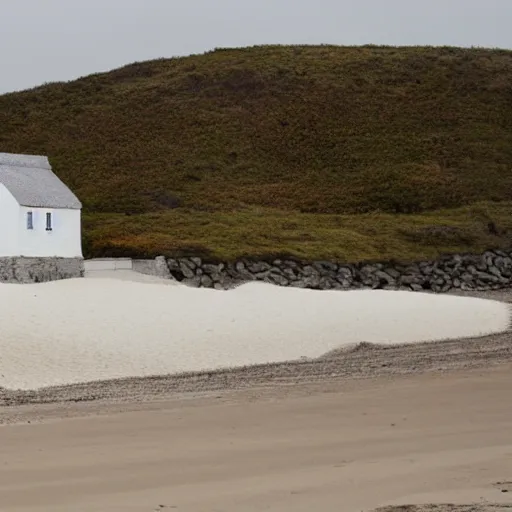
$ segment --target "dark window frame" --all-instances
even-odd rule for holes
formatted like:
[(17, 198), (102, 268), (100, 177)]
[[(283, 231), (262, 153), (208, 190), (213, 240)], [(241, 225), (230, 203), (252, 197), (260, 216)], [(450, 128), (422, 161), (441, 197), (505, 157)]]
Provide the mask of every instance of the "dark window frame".
[(47, 212), (46, 215), (46, 231), (51, 231), (53, 230), (52, 221), (52, 214), (51, 212)]
[(28, 211), (27, 214), (26, 221), (26, 226), (27, 230), (32, 230), (34, 229), (33, 218), (33, 213), (32, 211)]

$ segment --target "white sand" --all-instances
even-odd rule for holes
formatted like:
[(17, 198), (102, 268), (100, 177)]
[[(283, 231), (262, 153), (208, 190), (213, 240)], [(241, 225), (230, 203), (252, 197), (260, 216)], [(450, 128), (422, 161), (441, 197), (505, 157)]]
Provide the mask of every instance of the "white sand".
[(135, 282), (128, 280), (106, 278), (69, 280), (33, 285), (0, 284), (0, 387), (25, 389), (102, 379), (160, 374), (292, 360), (304, 357), (313, 358), (349, 344), (364, 341), (375, 343), (400, 343), (466, 337), (502, 332), (509, 327), (509, 307), (503, 303), (465, 297), (385, 291), (311, 291), (253, 283), (228, 291), (188, 288), (180, 285), (166, 286), (157, 282)]

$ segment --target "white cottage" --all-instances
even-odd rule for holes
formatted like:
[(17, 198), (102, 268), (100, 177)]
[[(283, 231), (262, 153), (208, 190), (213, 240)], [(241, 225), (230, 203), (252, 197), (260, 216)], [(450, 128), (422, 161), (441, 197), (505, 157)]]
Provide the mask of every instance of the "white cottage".
[[(43, 156), (19, 155), (0, 152), (0, 259), (31, 259), (37, 258), (41, 267), (41, 259), (54, 258), (53, 267), (55, 267), (55, 259), (65, 259), (82, 260), (81, 237), (81, 203), (65, 184), (52, 172), (48, 158)], [(48, 275), (42, 280), (49, 280)]]

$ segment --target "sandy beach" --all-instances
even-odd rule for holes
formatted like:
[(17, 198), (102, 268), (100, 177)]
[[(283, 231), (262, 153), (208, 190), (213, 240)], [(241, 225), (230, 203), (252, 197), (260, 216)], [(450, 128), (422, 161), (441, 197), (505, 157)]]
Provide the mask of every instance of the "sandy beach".
[[(268, 362), (252, 366), (146, 377), (142, 375), (46, 388), (0, 389), (0, 509), (15, 512), (74, 511), (78, 512), (183, 510), (188, 511), (308, 511), (315, 507), (325, 511), (367, 511), (382, 507), (391, 512), (403, 505), (414, 505), (408, 512), (507, 512), (512, 502), (512, 408), (508, 407), (512, 378), (512, 337), (506, 326), (511, 292), (505, 291), (429, 298), (442, 300), (443, 308), (424, 309), (438, 322), (450, 305), (453, 319), (462, 318), (475, 335), (433, 342), (395, 343), (390, 341), (341, 345), (305, 359)], [(155, 284), (139, 282), (141, 296)], [(239, 297), (252, 290), (243, 288), (230, 296)], [(424, 294), (410, 294), (411, 299), (425, 301)], [(479, 322), (471, 323), (468, 318), (480, 314)], [(470, 295), (489, 301), (472, 301)], [(36, 313), (35, 300), (29, 310)]]
[[(509, 406), (512, 362), (474, 370), (464, 370), (361, 379), (324, 380), (314, 383), (277, 384), (234, 391), (219, 388), (213, 392), (178, 394), (142, 402), (122, 402), (113, 397), (106, 401), (17, 406), (0, 409), (5, 420), (10, 417), (10, 424), (0, 428), (0, 500), (2, 510), (21, 512), (54, 511), (78, 512), (183, 510), (188, 511), (308, 511), (315, 507), (328, 512), (371, 510), (379, 506), (413, 504), (474, 504), (470, 511), (497, 511), (497, 504), (510, 504), (512, 456), (512, 410)], [(453, 507), (439, 507), (439, 512), (454, 511)]]
[(510, 308), (501, 302), (470, 297), (380, 290), (340, 291), (316, 291), (281, 287), (260, 283), (249, 283), (228, 291), (189, 288), (181, 285), (165, 286), (159, 282), (138, 282), (131, 280), (105, 278), (101, 279), (72, 279), (32, 285), (0, 284), (0, 348), (1, 360), (0, 387), (27, 390), (102, 380), (174, 374), (316, 359), (330, 353), (362, 343), (386, 345), (465, 338), (499, 333), (508, 329), (510, 322)]

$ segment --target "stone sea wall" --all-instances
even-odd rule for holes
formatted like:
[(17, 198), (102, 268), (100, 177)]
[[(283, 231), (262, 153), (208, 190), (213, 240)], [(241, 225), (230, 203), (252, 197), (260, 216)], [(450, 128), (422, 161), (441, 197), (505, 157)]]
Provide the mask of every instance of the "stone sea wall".
[[(165, 258), (161, 256), (153, 260), (129, 260), (130, 268), (138, 272), (176, 280), (188, 286), (211, 288), (222, 290), (232, 288), (246, 282), (259, 281), (284, 286), (322, 290), (335, 289), (341, 290), (356, 289), (399, 289), (403, 290), (445, 292), (452, 290), (488, 290), (512, 287), (512, 251), (491, 250), (479, 255), (461, 254), (445, 256), (436, 260), (411, 263), (368, 263), (342, 264), (326, 261), (303, 261), (287, 259), (278, 259), (271, 261), (257, 261), (244, 259), (231, 263), (211, 263), (196, 257), (184, 258)], [(19, 258), (0, 258), (0, 282), (32, 283), (84, 276), (84, 261), (80, 258)]]
[[(248, 281), (260, 281), (285, 286), (322, 290), (333, 289), (343, 290), (368, 288), (373, 289), (399, 289), (403, 290), (445, 292), (455, 289), (464, 290), (486, 290), (504, 288), (512, 286), (512, 251), (491, 250), (479, 255), (463, 254), (445, 256), (433, 261), (426, 261), (414, 263), (377, 263), (341, 264), (325, 261), (317, 261), (311, 262), (281, 259), (266, 261), (241, 260), (233, 263), (207, 263), (198, 258), (165, 259), (171, 277), (189, 286), (222, 289), (228, 289)], [(164, 261), (163, 257), (158, 257), (161, 266)]]
[(84, 273), (84, 262), (82, 258), (56, 258), (58, 257), (44, 258), (14, 257), (0, 257), (0, 282), (21, 283), (34, 283), (59, 280), (69, 278), (83, 277)]

